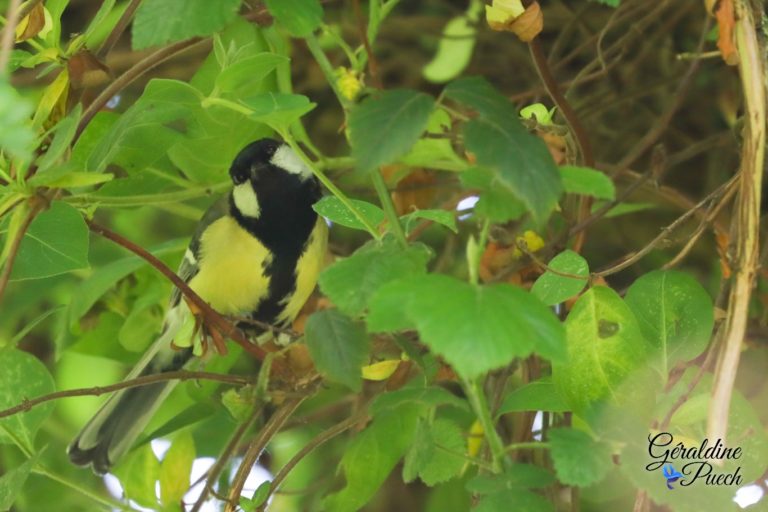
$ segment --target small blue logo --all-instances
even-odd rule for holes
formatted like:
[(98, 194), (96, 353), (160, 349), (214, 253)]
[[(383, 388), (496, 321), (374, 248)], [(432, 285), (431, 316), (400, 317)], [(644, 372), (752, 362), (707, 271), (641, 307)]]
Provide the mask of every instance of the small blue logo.
[(663, 473), (666, 480), (666, 484), (668, 489), (672, 490), (673, 488), (671, 484), (683, 477), (681, 473), (674, 469), (673, 464), (666, 464), (663, 468)]

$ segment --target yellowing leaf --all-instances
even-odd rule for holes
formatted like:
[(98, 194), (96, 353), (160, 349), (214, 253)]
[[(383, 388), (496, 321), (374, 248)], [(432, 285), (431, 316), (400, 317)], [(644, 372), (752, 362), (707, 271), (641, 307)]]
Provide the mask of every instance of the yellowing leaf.
[(484, 432), (483, 428), (480, 422), (477, 419), (470, 428), (467, 443), (467, 453), (469, 457), (475, 457), (478, 455), (483, 442)]
[(37, 109), (33, 118), (33, 123), (36, 127), (42, 125), (52, 114), (57, 106), (65, 104), (69, 86), (69, 73), (65, 68), (54, 80), (51, 84), (47, 86), (38, 104)]
[(363, 379), (373, 381), (382, 381), (387, 379), (395, 372), (401, 361), (399, 360), (386, 360), (362, 367), (362, 375)]

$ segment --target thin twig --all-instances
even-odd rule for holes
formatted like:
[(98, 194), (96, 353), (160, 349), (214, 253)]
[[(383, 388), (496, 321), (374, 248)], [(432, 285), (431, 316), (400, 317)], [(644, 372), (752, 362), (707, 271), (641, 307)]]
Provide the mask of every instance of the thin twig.
[(60, 391), (44, 395), (31, 399), (26, 399), (16, 406), (0, 411), (0, 418), (11, 416), (21, 412), (26, 412), (37, 406), (47, 402), (64, 398), (83, 396), (96, 396), (124, 389), (144, 386), (159, 382), (174, 380), (207, 380), (221, 382), (236, 385), (245, 385), (251, 382), (248, 378), (239, 376), (199, 371), (192, 371), (181, 370), (142, 376), (105, 386), (98, 386), (87, 388), (82, 388)]
[(148, 262), (165, 276), (180, 290), (182, 294), (198, 308), (202, 314), (206, 323), (218, 331), (223, 335), (231, 338), (253, 356), (263, 361), (267, 354), (265, 350), (249, 341), (237, 328), (234, 324), (216, 311), (195, 292), (183, 280), (161, 261), (149, 252), (125, 238), (90, 220), (85, 220), (92, 231), (114, 242), (137, 255)]
[(123, 13), (112, 31), (107, 38), (102, 44), (96, 53), (96, 59), (103, 59), (112, 49), (119, 40), (125, 30), (131, 21), (134, 14), (142, 0), (132, 0)]
[(604, 270), (592, 273), (594, 277), (604, 277), (618, 272), (634, 264), (646, 255), (669, 236), (669, 234), (673, 231), (700, 209), (718, 197), (725, 193), (738, 182), (738, 174), (719, 187), (689, 210), (663, 229), (660, 234), (638, 251), (625, 260), (618, 264)]
[(680, 395), (676, 401), (671, 407), (663, 419), (659, 426), (659, 431), (665, 431), (674, 415), (681, 406), (687, 402), (697, 385), (698, 385), (704, 374), (710, 367), (715, 355), (717, 352), (714, 347), (710, 347), (704, 360), (698, 370), (689, 383), (685, 391)]
[(376, 88), (381, 89), (383, 86), (378, 70), (378, 63), (373, 52), (368, 36), (367, 31), (360, 6), (360, 0), (353, 0), (352, 3), (357, 26), (360, 38), (367, 56), (368, 70), (373, 83)]
[(6, 22), (0, 42), (0, 75), (6, 75), (6, 68), (10, 58), (10, 54), (14, 44), (16, 26), (21, 18), (19, 8), (21, 0), (10, 0), (6, 16)]
[[(367, 420), (368, 413), (353, 416), (322, 432), (316, 436), (306, 444), (282, 467), (273, 480), (270, 485), (269, 496), (277, 492), (280, 486), (293, 468), (310, 453), (315, 449), (321, 445), (351, 428)], [(265, 504), (258, 510), (262, 511), (265, 510)]]
[[(214, 464), (206, 473), (202, 478), (205, 479), (205, 485), (201, 493), (190, 512), (199, 512), (205, 503), (209, 495), (213, 493), (213, 488), (219, 476), (223, 470), (245, 434), (261, 412), (261, 407), (255, 407), (249, 418), (240, 424), (229, 440)], [(191, 487), (195, 487), (200, 481), (194, 483)]]
[(307, 396), (298, 396), (289, 398), (281, 405), (269, 419), (264, 427), (250, 445), (239, 467), (233, 480), (232, 486), (229, 491), (227, 502), (225, 508), (225, 512), (235, 512), (246, 480), (253, 466), (256, 462), (268, 443), (280, 430), (285, 423)]

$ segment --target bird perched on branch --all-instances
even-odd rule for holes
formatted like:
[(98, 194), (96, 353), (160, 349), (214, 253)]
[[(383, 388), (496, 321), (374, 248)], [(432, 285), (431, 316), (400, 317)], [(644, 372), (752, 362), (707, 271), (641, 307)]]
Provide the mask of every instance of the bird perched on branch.
[[(321, 196), (320, 185), (310, 169), (288, 145), (271, 139), (261, 139), (245, 147), (234, 160), (229, 171), (234, 188), (204, 214), (189, 245), (178, 273), (191, 289), (221, 314), (242, 316), (280, 327), (290, 326), (314, 288), (324, 259), (327, 242), (327, 226), (311, 207)], [(105, 473), (131, 446), (175, 384), (170, 381), (120, 391), (109, 398), (69, 446), (68, 453), (71, 461), (78, 465), (92, 465), (96, 473)], [(129, 378), (179, 370), (195, 359), (194, 340), (199, 323), (176, 287), (173, 292), (161, 335), (130, 374)]]

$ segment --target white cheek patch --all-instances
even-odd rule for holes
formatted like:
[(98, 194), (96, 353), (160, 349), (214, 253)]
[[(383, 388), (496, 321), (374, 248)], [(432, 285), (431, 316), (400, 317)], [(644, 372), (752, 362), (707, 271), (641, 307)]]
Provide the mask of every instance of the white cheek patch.
[(256, 194), (251, 186), (250, 181), (234, 186), (233, 193), (233, 197), (234, 203), (239, 212), (245, 217), (258, 218), (260, 214), (260, 206)]
[(304, 179), (311, 177), (313, 173), (308, 167), (288, 145), (281, 145), (272, 157), (270, 161), (271, 164), (281, 168), (290, 173), (300, 175)]

